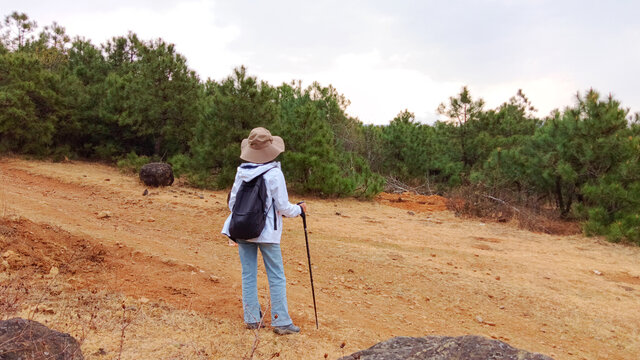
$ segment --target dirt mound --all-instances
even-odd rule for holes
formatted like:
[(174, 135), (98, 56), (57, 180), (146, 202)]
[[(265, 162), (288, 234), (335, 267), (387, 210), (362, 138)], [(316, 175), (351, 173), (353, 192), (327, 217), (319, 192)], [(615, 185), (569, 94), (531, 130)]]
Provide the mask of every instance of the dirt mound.
[(25, 219), (12, 220), (0, 219), (0, 232), (7, 235), (0, 236), (1, 257), (9, 264), (8, 271), (18, 273), (20, 278), (25, 280), (45, 277), (49, 278), (62, 277), (64, 281), (72, 283), (76, 288), (93, 291), (106, 289), (131, 296), (165, 301), (178, 308), (208, 312), (239, 314), (240, 309), (234, 304), (228, 308), (214, 305), (228, 299), (236, 297), (230, 284), (218, 277), (204, 272), (189, 264), (178, 264), (168, 259), (163, 260), (145, 255), (121, 244), (113, 246), (100, 244), (96, 240), (71, 234), (57, 227), (46, 224), (37, 224)]
[(104, 257), (107, 251), (106, 247), (98, 244), (94, 245), (81, 238), (72, 235), (65, 231), (47, 224), (36, 224), (24, 219), (11, 220), (5, 219), (0, 219), (0, 229), (5, 229), (4, 236), (0, 237), (0, 246), (3, 250), (2, 256), (9, 264), (9, 270), (18, 271), (24, 276), (62, 273), (72, 275), (79, 273), (99, 273), (104, 262)]
[(447, 211), (447, 199), (441, 196), (435, 195), (419, 195), (406, 192), (400, 194), (386, 193), (382, 193), (377, 196), (376, 199), (379, 203), (406, 210), (417, 212), (424, 212)]

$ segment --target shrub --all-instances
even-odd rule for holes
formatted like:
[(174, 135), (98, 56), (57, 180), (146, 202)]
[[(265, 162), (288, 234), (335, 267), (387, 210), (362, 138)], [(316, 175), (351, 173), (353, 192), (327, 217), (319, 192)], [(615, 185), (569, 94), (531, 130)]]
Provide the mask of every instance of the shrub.
[(139, 156), (134, 152), (132, 151), (123, 158), (117, 161), (117, 165), (120, 170), (125, 173), (133, 173), (135, 174), (139, 173), (141, 168), (146, 164), (152, 162), (152, 159), (146, 156)]

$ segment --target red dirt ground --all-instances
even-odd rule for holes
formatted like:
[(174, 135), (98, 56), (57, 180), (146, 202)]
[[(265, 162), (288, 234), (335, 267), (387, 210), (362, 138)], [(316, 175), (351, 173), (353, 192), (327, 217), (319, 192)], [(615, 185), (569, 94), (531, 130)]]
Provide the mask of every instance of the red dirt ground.
[(424, 212), (443, 211), (447, 210), (447, 199), (441, 196), (435, 195), (419, 195), (405, 192), (401, 194), (382, 193), (376, 197), (377, 201), (383, 204), (415, 212)]

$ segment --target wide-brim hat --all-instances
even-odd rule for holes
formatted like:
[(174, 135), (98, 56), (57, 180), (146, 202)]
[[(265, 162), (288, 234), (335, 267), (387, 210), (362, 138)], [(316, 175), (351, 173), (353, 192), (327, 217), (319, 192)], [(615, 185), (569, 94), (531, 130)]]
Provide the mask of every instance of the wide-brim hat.
[(261, 127), (252, 129), (248, 138), (243, 140), (241, 146), (241, 153), (240, 158), (246, 161), (259, 164), (269, 162), (273, 160), (281, 153), (285, 151), (285, 145), (283, 139), (278, 136), (273, 136), (270, 131)]

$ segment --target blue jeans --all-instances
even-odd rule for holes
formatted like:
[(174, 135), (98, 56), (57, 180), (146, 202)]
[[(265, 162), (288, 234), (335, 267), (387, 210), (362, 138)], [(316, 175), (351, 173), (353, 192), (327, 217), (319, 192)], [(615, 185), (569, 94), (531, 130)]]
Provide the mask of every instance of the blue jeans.
[(275, 243), (255, 243), (239, 240), (238, 243), (239, 254), (242, 266), (242, 292), (244, 316), (245, 323), (255, 323), (260, 322), (261, 316), (261, 310), (258, 298), (257, 287), (257, 250), (259, 248), (263, 258), (268, 278), (270, 292), (271, 308), (271, 326), (286, 326), (292, 324), (288, 311), (286, 292), (286, 282), (280, 245)]

